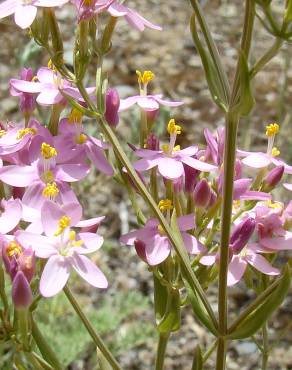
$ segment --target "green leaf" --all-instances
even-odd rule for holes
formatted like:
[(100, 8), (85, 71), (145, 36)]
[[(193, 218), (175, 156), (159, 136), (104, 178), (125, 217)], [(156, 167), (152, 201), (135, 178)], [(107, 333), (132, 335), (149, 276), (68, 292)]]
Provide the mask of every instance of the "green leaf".
[(192, 290), (185, 279), (184, 278), (184, 283), (188, 293), (188, 298), (190, 302), (195, 316), (198, 321), (203, 325), (212, 333), (216, 336), (218, 335), (217, 331), (212, 322), (207, 312), (196, 293), (196, 292), (192, 291)]
[(167, 303), (166, 302), (165, 312), (162, 318), (159, 322), (157, 326), (159, 332), (162, 333), (168, 333), (173, 332), (179, 330), (181, 324), (180, 303), (180, 294), (178, 289), (174, 289), (168, 288)]
[(191, 18), (190, 25), (191, 33), (197, 50), (200, 55), (203, 66), (205, 73), (206, 78), (211, 95), (213, 101), (225, 112), (227, 111), (223, 88), (221, 88), (220, 80), (213, 62), (208, 51), (205, 50), (198, 35), (196, 24), (196, 17), (194, 13)]
[(200, 346), (198, 344), (195, 350), (195, 354), (193, 359), (192, 370), (203, 370), (203, 358)]
[(240, 51), (239, 60), (239, 77), (240, 81), (239, 90), (239, 102), (233, 107), (233, 111), (238, 113), (242, 116), (247, 116), (251, 111), (255, 103), (251, 87), (251, 81), (249, 69), (247, 60), (245, 55), (243, 51)]
[(290, 287), (291, 280), (289, 268), (287, 265), (285, 268), (279, 284), (275, 291), (272, 292), (263, 302), (263, 303), (252, 312), (241, 322), (237, 326), (232, 332), (228, 333), (228, 339), (243, 339), (251, 336), (257, 332), (264, 324), (274, 312), (282, 303), (287, 295)]
[(286, 7), (285, 14), (285, 21), (287, 22), (291, 22), (292, 20), (292, 0), (288, 0), (287, 9)]

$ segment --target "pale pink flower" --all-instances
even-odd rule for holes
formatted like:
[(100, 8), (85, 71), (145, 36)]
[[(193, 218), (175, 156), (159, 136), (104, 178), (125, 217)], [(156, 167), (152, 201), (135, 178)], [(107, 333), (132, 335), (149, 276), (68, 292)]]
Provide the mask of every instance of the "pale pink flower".
[(0, 19), (4, 18), (13, 14), (14, 14), (15, 23), (23, 29), (30, 27), (36, 17), (38, 7), (49, 7), (49, 8), (62, 6), (70, 0), (6, 0), (0, 4)]
[(184, 103), (182, 102), (170, 101), (163, 99), (161, 94), (156, 94), (158, 95), (137, 95), (129, 97), (125, 99), (120, 99), (120, 103), (119, 112), (123, 111), (129, 108), (135, 104), (138, 104), (138, 106), (146, 111), (155, 111), (160, 108), (159, 107), (160, 105), (172, 107), (176, 107), (181, 105)]

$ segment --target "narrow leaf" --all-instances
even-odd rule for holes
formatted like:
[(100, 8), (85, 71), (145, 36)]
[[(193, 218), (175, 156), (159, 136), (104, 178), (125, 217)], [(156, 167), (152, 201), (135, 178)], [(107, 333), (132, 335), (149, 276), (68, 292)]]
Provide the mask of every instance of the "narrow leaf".
[(203, 358), (200, 346), (198, 345), (195, 350), (194, 358), (193, 359), (192, 370), (202, 370), (203, 368)]

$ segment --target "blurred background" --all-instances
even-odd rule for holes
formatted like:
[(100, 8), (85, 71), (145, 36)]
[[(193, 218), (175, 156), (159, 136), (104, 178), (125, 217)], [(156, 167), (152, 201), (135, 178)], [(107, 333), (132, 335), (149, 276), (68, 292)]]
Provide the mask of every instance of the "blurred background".
[[(119, 246), (118, 239), (120, 235), (135, 227), (135, 218), (123, 189), (111, 179), (92, 171), (89, 177), (74, 188), (81, 198), (86, 218), (105, 214), (106, 219), (99, 231), (107, 239), (104, 246), (96, 257), (96, 261), (109, 278), (110, 288), (106, 293), (94, 290), (77, 278), (70, 283), (92, 321), (119, 359), (123, 369), (136, 370), (153, 369), (157, 336), (152, 324), (154, 320), (152, 305), (152, 277), (145, 264), (139, 260), (131, 248)], [(150, 85), (151, 92), (162, 93), (169, 99), (184, 101), (183, 106), (171, 111), (162, 109), (156, 124), (157, 131), (164, 135), (166, 121), (174, 116), (184, 129), (179, 141), (182, 145), (203, 143), (203, 130), (206, 126), (212, 130), (224, 123), (224, 117), (210, 98), (199, 56), (196, 52), (189, 30), (191, 10), (188, 0), (128, 0), (126, 4), (139, 12), (146, 18), (164, 27), (162, 32), (150, 30), (140, 33), (130, 28), (124, 20), (119, 20), (117, 30), (113, 39), (113, 47), (105, 62), (110, 84), (118, 88), (121, 98), (138, 93), (137, 80), (135, 70), (151, 69), (157, 76)], [(281, 131), (276, 144), (281, 151), (281, 155), (288, 163), (292, 163), (292, 142), (291, 107), (292, 77), (291, 61), (292, 47), (284, 45), (282, 50), (256, 78), (253, 87), (257, 105), (249, 117), (241, 121), (239, 132), (239, 148), (247, 150), (266, 149), (265, 125), (275, 121), (281, 125)], [(42, 301), (38, 316), (41, 328), (62, 362), (71, 370), (97, 370), (95, 349), (90, 343), (90, 338), (77, 320), (62, 292), (56, 298)], [(46, 53), (30, 39), (29, 34), (17, 29), (12, 19), (6, 19), (0, 21), (1, 44), (0, 51), (0, 108), (2, 121), (19, 120), (17, 99), (9, 96), (8, 79), (18, 77), (21, 67), (31, 67), (35, 70), (49, 61)], [(239, 45), (244, 2), (240, 0), (205, 0), (201, 1), (229, 77), (233, 76)], [(186, 309), (183, 315), (181, 331), (172, 335), (168, 348), (165, 369), (187, 370), (191, 368), (192, 357), (197, 343), (207, 347), (213, 339), (193, 318), (190, 310)], [(230, 345), (228, 357), (228, 370), (260, 369), (260, 358), (256, 345), (248, 341), (240, 341)], [(74, 6), (67, 5), (56, 11), (65, 43), (65, 58), (68, 63), (72, 62), (72, 43), (76, 25)], [(292, 369), (292, 335), (290, 330), (271, 353), (270, 370)], [(118, 132), (121, 141), (126, 145), (127, 141), (137, 142), (138, 110), (133, 109), (122, 114)], [(253, 62), (267, 50), (273, 40), (256, 20), (251, 56)], [(271, 338), (291, 321), (292, 299), (291, 294), (272, 321), (270, 333)], [(239, 310), (253, 296), (243, 285), (239, 284), (230, 291), (230, 309), (235, 316)], [(0, 351), (0, 368), (10, 370), (9, 359), (9, 347), (2, 347)], [(212, 305), (216, 309), (216, 285), (208, 291)], [(275, 13), (282, 12), (283, 0), (273, 1)], [(96, 128), (92, 122), (86, 120), (89, 132), (96, 133)], [(214, 369), (214, 358), (210, 357), (205, 369)], [(40, 120), (46, 120), (46, 111), (39, 111)], [(288, 199), (289, 194), (282, 192), (283, 199)], [(89, 78), (88, 86), (95, 82)]]

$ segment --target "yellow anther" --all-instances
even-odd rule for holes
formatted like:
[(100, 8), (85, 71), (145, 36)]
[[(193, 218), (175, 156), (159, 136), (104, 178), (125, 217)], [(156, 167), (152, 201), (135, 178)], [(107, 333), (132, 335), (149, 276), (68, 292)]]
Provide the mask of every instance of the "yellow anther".
[(272, 123), (266, 126), (266, 136), (271, 137), (272, 137), (279, 133), (279, 129), (280, 129), (279, 125), (276, 123)]
[(51, 59), (48, 61), (47, 67), (54, 72), (58, 71), (56, 69), (56, 68)]
[(158, 225), (158, 230), (159, 234), (163, 236), (163, 235), (167, 235), (166, 234), (162, 226), (160, 225)]
[(49, 159), (54, 157), (58, 154), (56, 149), (48, 144), (44, 142), (41, 146), (41, 154), (44, 159)]
[(177, 135), (181, 134), (182, 130), (181, 126), (177, 125), (174, 119), (170, 119), (170, 120), (167, 126), (167, 130), (170, 135), (176, 134)]
[(283, 205), (279, 202), (274, 202), (271, 200), (269, 200), (264, 203), (267, 207), (268, 207), (272, 209), (282, 209), (283, 207)]
[[(163, 144), (161, 147), (162, 149), (165, 153), (169, 153), (169, 145), (167, 144)], [(176, 145), (173, 149), (174, 153), (175, 151), (179, 151), (181, 149), (180, 146), (181, 145)]]
[(43, 190), (42, 195), (47, 198), (54, 198), (58, 195), (59, 191), (59, 190), (56, 183), (54, 182), (48, 184), (47, 185)]
[(18, 130), (18, 133), (16, 138), (17, 140), (21, 140), (25, 135), (30, 134), (35, 135), (37, 132), (38, 131), (34, 128), (24, 128), (26, 129), (22, 129)]
[(160, 201), (158, 205), (159, 209), (163, 212), (169, 210), (171, 210), (173, 208), (172, 201), (168, 199), (164, 199)]
[(153, 80), (155, 76), (153, 72), (149, 70), (147, 70), (142, 73), (141, 71), (137, 70), (136, 69), (136, 73), (138, 77), (138, 83), (140, 84), (144, 84), (144, 85), (148, 84), (151, 80)]
[(6, 136), (7, 131), (6, 133), (6, 130), (1, 129), (0, 132), (0, 138), (2, 138), (5, 134)]
[(69, 236), (69, 240), (72, 241), (74, 241), (76, 238), (76, 232), (74, 230), (70, 230)]
[(87, 136), (84, 134), (82, 133), (76, 137), (76, 144), (84, 144), (87, 140)]
[(276, 157), (280, 155), (280, 150), (279, 152), (278, 148), (274, 147), (272, 149), (271, 155), (274, 157)]
[(34, 76), (31, 81), (32, 82), (34, 82), (38, 81), (38, 77), (36, 76)]
[(84, 6), (88, 6), (89, 7), (93, 4), (93, 0), (83, 0), (82, 5)]
[(73, 230), (71, 230), (69, 234), (69, 240), (71, 241), (71, 245), (74, 246), (79, 247), (83, 245), (83, 241), (81, 240), (76, 240), (76, 232)]
[(68, 123), (72, 124), (73, 123), (81, 123), (82, 119), (82, 113), (78, 110), (74, 108), (73, 108), (71, 112), (67, 118), (68, 119)]
[(52, 171), (49, 170), (49, 171), (44, 172), (41, 177), (44, 183), (49, 183), (53, 182), (54, 178), (54, 173), (53, 175)]
[(17, 257), (21, 255), (23, 251), (22, 247), (15, 241), (11, 241), (8, 245), (6, 249), (6, 252), (9, 258), (12, 258), (13, 256)]
[(233, 210), (235, 211), (239, 209), (241, 205), (241, 201), (240, 200), (237, 200), (233, 201)]
[(81, 239), (79, 240), (75, 241), (77, 240), (73, 241), (72, 245), (78, 247), (82, 246), (83, 245), (83, 241)]
[(62, 234), (66, 228), (70, 226), (71, 220), (71, 218), (65, 215), (61, 217), (58, 222), (58, 228), (54, 236), (58, 236)]
[(181, 149), (180, 145), (176, 145), (173, 149), (173, 151), (179, 151)]

